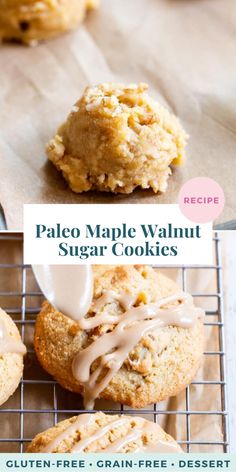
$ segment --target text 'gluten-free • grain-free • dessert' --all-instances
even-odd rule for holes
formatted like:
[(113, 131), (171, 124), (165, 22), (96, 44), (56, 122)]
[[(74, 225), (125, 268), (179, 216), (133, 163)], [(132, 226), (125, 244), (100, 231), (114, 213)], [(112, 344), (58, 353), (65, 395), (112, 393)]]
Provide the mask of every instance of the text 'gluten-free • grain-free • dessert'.
[(87, 10), (95, 8), (99, 4), (99, 0), (9, 0), (0, 0), (0, 40), (16, 40), (31, 45), (35, 45), (39, 41), (53, 37), (70, 30), (74, 29), (85, 17)]
[(171, 165), (178, 165), (184, 162), (187, 136), (178, 119), (165, 108), (149, 96), (146, 84), (132, 84), (128, 86), (112, 83), (105, 83), (100, 85), (86, 88), (81, 98), (73, 107), (66, 121), (59, 129), (57, 133), (47, 146), (47, 153), (48, 157), (63, 175), (72, 190), (77, 193), (81, 193), (93, 190), (116, 193), (131, 194), (136, 188), (151, 189), (155, 192), (166, 192), (168, 179), (171, 173)]
[[(72, 316), (56, 309), (63, 305), (62, 291), (64, 295), (64, 312), (69, 291), (73, 300), (72, 291), (66, 288), (66, 280), (71, 285), (71, 276), (49, 278), (56, 281), (51, 292), (60, 293), (60, 298), (54, 297), (55, 306), (45, 301), (37, 318), (34, 343), (37, 356), (44, 369), (53, 376), (64, 388), (83, 395), (85, 408), (92, 411), (96, 398), (102, 398), (138, 408), (160, 401), (177, 394), (191, 383), (202, 360), (204, 336), (204, 312), (195, 306), (191, 296), (181, 291), (176, 283), (149, 266), (92, 266), (92, 276), (88, 282), (93, 284), (93, 290), (87, 290), (87, 301), (83, 300), (82, 310), (70, 309)], [(64, 282), (64, 291), (61, 289)]]

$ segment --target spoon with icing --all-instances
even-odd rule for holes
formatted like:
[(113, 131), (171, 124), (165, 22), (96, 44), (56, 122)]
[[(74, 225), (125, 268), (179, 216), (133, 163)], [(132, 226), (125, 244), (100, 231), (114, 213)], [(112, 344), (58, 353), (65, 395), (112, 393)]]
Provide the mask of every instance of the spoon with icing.
[(46, 299), (58, 310), (73, 320), (78, 321), (82, 319), (87, 313), (91, 305), (93, 296), (93, 276), (92, 267), (89, 265), (33, 265), (32, 268), (38, 284)]

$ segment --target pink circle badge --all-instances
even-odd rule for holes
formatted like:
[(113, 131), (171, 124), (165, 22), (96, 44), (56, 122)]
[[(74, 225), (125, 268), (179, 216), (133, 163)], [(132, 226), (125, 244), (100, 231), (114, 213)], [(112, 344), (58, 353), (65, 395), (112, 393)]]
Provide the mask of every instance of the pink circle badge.
[(185, 217), (194, 222), (199, 223), (205, 223), (214, 221), (221, 213), (224, 207), (225, 199), (223, 190), (217, 182), (207, 177), (197, 177), (186, 182), (181, 189), (178, 198), (181, 211)]

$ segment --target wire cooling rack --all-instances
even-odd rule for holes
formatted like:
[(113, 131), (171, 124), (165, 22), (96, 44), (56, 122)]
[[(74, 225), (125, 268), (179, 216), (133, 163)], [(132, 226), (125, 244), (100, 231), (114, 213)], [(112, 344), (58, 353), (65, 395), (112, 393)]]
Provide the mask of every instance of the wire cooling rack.
[[(81, 401), (79, 396), (64, 390), (49, 376), (42, 369), (37, 362), (33, 348), (33, 335), (35, 318), (40, 309), (43, 298), (34, 279), (31, 267), (23, 264), (23, 236), (17, 234), (1, 233), (0, 238), (0, 258), (4, 254), (3, 261), (0, 259), (0, 281), (3, 273), (5, 282), (4, 292), (0, 286), (0, 306), (10, 314), (20, 329), (23, 341), (26, 343), (28, 351), (25, 361), (24, 373), (19, 388), (11, 399), (0, 408), (0, 452), (24, 452), (28, 443), (34, 435), (46, 429), (43, 425), (52, 426), (62, 419), (84, 412)], [(150, 409), (138, 410), (132, 410), (122, 405), (114, 405), (104, 401), (96, 408), (107, 413), (116, 413), (142, 415), (159, 423), (165, 414), (168, 421), (178, 416), (181, 422), (181, 431), (185, 430), (184, 439), (178, 441), (186, 452), (229, 452), (227, 397), (224, 333), (224, 303), (223, 296), (221, 243), (219, 234), (215, 233), (213, 240), (215, 255), (215, 264), (209, 267), (181, 267), (182, 289), (187, 289), (189, 271), (203, 269), (215, 271), (216, 291), (212, 293), (194, 293), (193, 296), (199, 298), (206, 297), (212, 306), (206, 313), (205, 326), (216, 331), (218, 348), (204, 353), (205, 361), (213, 356), (217, 361), (218, 367), (212, 379), (197, 379), (185, 390), (184, 399), (184, 407), (180, 409), (174, 408), (165, 409), (161, 404), (153, 404)], [(196, 431), (192, 432), (194, 420), (198, 417), (200, 421), (206, 415), (210, 415), (218, 421), (220, 431), (216, 431), (214, 440), (209, 440), (209, 430), (204, 434), (204, 428), (196, 438)], [(202, 404), (197, 408), (193, 398), (198, 388), (207, 396), (210, 388), (217, 388), (217, 408), (202, 409)], [(16, 244), (21, 258), (16, 264), (13, 255)], [(1, 251), (1, 247), (6, 247), (6, 251)]]

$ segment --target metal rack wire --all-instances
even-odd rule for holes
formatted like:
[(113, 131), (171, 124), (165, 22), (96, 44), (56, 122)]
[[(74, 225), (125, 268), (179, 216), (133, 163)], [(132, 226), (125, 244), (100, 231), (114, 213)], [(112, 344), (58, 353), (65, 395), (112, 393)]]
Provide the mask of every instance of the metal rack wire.
[[(31, 283), (33, 275), (31, 267), (23, 264), (22, 259), (16, 263), (7, 260), (6, 251), (3, 263), (0, 259), (0, 278), (2, 270), (10, 274), (13, 270), (18, 271), (19, 287), (13, 289), (9, 285), (8, 290), (0, 291), (0, 306), (10, 314), (20, 329), (23, 341), (27, 343), (28, 351), (24, 373), (18, 390), (10, 401), (3, 405), (0, 409), (0, 424), (10, 418), (18, 427), (17, 434), (9, 434), (3, 438), (0, 427), (0, 452), (24, 452), (25, 447), (32, 437), (27, 437), (27, 423), (32, 422), (27, 416), (38, 415), (35, 417), (40, 419), (40, 415), (47, 415), (47, 422), (50, 417), (51, 426), (55, 425), (60, 419), (84, 412), (83, 406), (78, 404), (78, 396), (65, 391), (49, 376), (45, 374), (37, 363), (32, 345), (33, 329), (36, 314), (39, 312), (42, 295), (38, 288), (32, 290), (28, 280), (30, 275)], [(215, 233), (213, 240), (215, 251), (215, 264), (209, 267), (181, 267), (182, 289), (186, 290), (189, 270), (209, 269), (215, 271), (216, 281), (216, 293), (194, 293), (193, 297), (206, 297), (210, 300), (216, 300), (216, 307), (206, 312), (206, 326), (213, 327), (217, 330), (219, 349), (205, 352), (205, 357), (214, 356), (219, 360), (219, 368), (214, 379), (210, 380), (197, 379), (185, 390), (185, 408), (178, 410), (174, 409), (166, 410), (159, 404), (153, 405), (151, 409), (142, 409), (142, 414), (152, 418), (154, 422), (158, 421), (161, 415), (171, 416), (176, 415), (182, 418), (186, 433), (186, 439), (179, 442), (187, 452), (194, 452), (194, 446), (198, 446), (198, 451), (207, 452), (212, 452), (214, 447), (221, 448), (221, 452), (229, 452), (227, 397), (224, 330), (224, 307), (222, 277), (222, 266), (221, 243), (219, 234)], [(219, 440), (210, 441), (207, 437), (202, 439), (192, 439), (191, 430), (191, 424), (192, 418), (197, 415), (212, 415), (220, 418), (221, 435)], [(217, 386), (220, 408), (211, 410), (200, 410), (191, 408), (192, 400), (192, 388), (198, 386), (203, 389)], [(40, 405), (29, 405), (25, 398), (32, 398), (31, 389), (37, 390), (41, 388), (46, 388), (46, 394), (51, 396), (50, 405), (45, 406), (40, 400)], [(6, 243), (16, 243), (20, 246), (20, 250), (23, 255), (23, 235), (3, 233), (0, 236), (0, 245)], [(140, 414), (140, 410), (134, 410), (128, 409), (121, 405), (115, 408), (108, 408), (103, 406), (102, 411), (107, 413)], [(11, 306), (4, 306), (4, 298), (12, 301)], [(37, 301), (35, 303), (28, 304), (28, 299)], [(30, 392), (27, 393), (26, 389), (30, 387)]]

